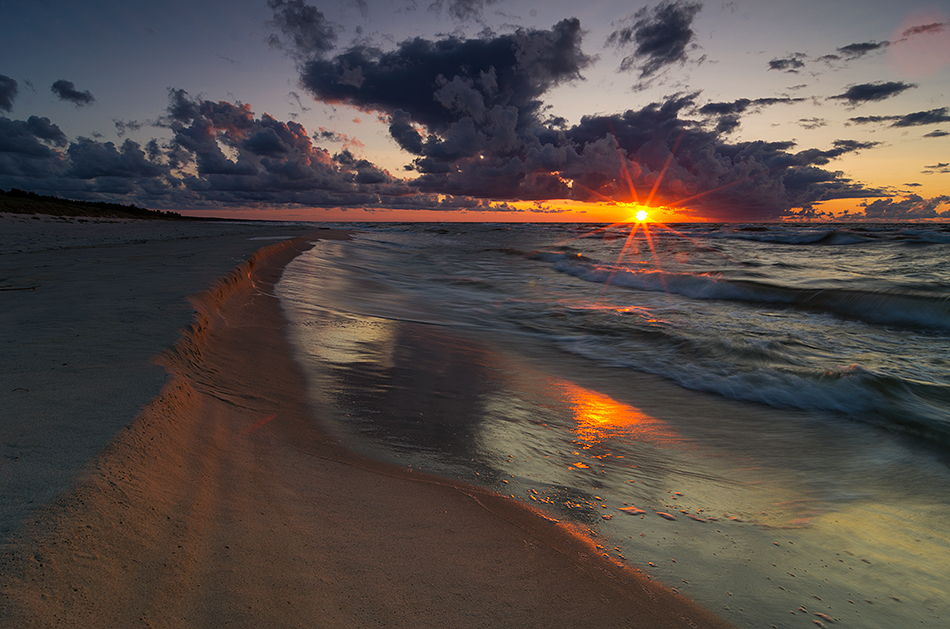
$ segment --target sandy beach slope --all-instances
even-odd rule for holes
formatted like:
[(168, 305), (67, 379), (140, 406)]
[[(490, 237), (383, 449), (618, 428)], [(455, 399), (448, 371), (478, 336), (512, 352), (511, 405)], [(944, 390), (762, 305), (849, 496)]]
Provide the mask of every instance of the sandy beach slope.
[(305, 384), (285, 338), (280, 305), (272, 293), (283, 266), (309, 244), (297, 238), (266, 247), (194, 301), (199, 311), (192, 329), (161, 360), (172, 376), (162, 390), (80, 475), (76, 484), (46, 507), (4, 549), (0, 571), (0, 626), (19, 627), (572, 627), (723, 627), (727, 625), (683, 598), (602, 557), (588, 540), (524, 507), (480, 489), (362, 459), (334, 445), (316, 431), (304, 394)]
[(36, 508), (42, 506), (73, 483), (75, 474), (156, 396), (168, 379), (167, 371), (155, 364), (154, 356), (171, 345), (191, 323), (194, 311), (186, 297), (203, 291), (264, 245), (311, 231), (312, 227), (259, 223), (199, 223), (156, 221), (109, 221), (0, 213), (0, 544)]

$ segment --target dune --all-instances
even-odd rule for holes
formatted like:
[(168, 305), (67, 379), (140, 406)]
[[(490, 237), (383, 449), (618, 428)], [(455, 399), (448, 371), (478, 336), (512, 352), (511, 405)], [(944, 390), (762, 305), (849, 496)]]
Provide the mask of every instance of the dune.
[[(632, 569), (602, 555), (590, 538), (527, 507), (483, 489), (362, 458), (344, 449), (319, 430), (319, 410), (308, 407), (305, 382), (284, 333), (285, 322), (273, 289), (284, 265), (311, 245), (306, 237), (267, 245), (194, 300), (195, 322), (158, 360), (171, 375), (160, 392), (80, 473), (71, 487), (33, 515), (4, 548), (0, 568), (0, 625), (12, 627), (544, 627), (727, 627), (726, 622)], [(322, 231), (315, 238), (346, 238), (346, 233)]]

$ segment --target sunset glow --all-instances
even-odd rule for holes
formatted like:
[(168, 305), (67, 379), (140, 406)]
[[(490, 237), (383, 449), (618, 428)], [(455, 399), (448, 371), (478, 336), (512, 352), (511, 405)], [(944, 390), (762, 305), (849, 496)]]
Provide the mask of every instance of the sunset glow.
[[(950, 52), (950, 14), (919, 1), (875, 6), (872, 20), (854, 22), (864, 6), (853, 1), (804, 7), (775, 2), (715, 5), (687, 0), (599, 4), (506, 2), (504, 11), (488, 2), (391, 2), (334, 3), (236, 0), (223, 23), (209, 6), (194, 4), (187, 34), (170, 17), (142, 14), (141, 23), (94, 6), (82, 11), (82, 18), (110, 31), (149, 34), (124, 43), (100, 38), (79, 50), (49, 47), (40, 55), (22, 55), (36, 41), (70, 41), (69, 19), (51, 19), (44, 3), (25, 4), (0, 27), (0, 187), (208, 216), (287, 220), (373, 221), (648, 222), (918, 221), (950, 220), (950, 167), (943, 147), (950, 136)], [(184, 50), (197, 50), (212, 63), (192, 64)], [(96, 65), (108, 57), (121, 65), (103, 74)]]

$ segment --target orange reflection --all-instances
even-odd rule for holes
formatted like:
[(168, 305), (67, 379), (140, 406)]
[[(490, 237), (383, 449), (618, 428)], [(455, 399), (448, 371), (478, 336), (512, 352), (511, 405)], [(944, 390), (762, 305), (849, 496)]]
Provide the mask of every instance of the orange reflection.
[(608, 396), (580, 386), (568, 381), (559, 381), (554, 384), (560, 389), (571, 405), (577, 425), (575, 432), (580, 439), (589, 443), (596, 443), (621, 434), (627, 437), (634, 436), (639, 440), (665, 445), (681, 442), (679, 436), (662, 421), (646, 414), (638, 408), (619, 402)]

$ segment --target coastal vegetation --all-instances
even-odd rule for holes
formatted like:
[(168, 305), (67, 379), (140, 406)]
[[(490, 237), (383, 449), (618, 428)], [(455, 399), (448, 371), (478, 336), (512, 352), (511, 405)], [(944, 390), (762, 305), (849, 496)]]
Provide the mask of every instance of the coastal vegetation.
[(145, 209), (132, 205), (125, 205), (100, 201), (85, 201), (65, 199), (12, 188), (8, 191), (0, 190), (0, 212), (23, 214), (41, 214), (68, 217), (89, 217), (157, 220), (204, 220), (181, 215), (177, 212)]

